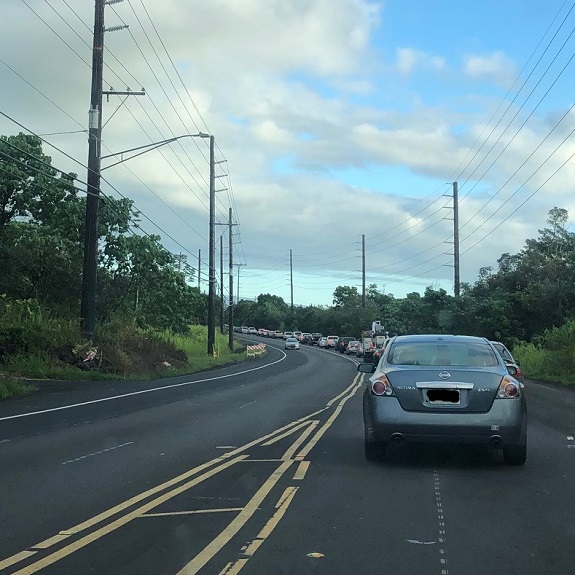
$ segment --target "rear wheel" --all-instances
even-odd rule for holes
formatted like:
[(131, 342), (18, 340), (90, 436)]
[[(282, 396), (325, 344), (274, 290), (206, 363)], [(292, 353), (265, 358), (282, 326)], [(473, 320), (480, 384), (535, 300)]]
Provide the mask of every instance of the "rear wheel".
[(371, 461), (381, 461), (385, 458), (386, 444), (381, 442), (370, 442), (365, 440), (364, 444), (365, 456), (366, 460)]
[(524, 465), (526, 461), (526, 445), (515, 445), (503, 448), (503, 455), (505, 463), (511, 465)]

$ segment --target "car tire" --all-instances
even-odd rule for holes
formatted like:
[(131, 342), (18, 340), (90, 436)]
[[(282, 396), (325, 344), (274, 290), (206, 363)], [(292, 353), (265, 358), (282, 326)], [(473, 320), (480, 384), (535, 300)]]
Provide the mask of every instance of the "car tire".
[(386, 450), (386, 444), (381, 442), (370, 442), (365, 439), (364, 446), (365, 457), (367, 461), (381, 461), (384, 459)]
[(512, 445), (514, 446), (509, 446), (503, 449), (503, 457), (506, 464), (518, 466), (526, 464), (526, 452), (527, 450), (526, 445)]

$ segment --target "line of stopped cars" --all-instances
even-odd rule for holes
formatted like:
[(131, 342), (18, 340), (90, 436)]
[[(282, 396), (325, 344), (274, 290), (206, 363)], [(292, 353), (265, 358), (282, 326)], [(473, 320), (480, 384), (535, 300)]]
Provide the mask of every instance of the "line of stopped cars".
[(364, 441), (365, 456), (368, 461), (383, 460), (389, 444), (418, 443), (480, 445), (502, 451), (504, 462), (510, 465), (525, 465), (527, 452), (527, 411), (522, 372), (518, 363), (503, 343), (479, 337), (459, 335), (407, 335), (384, 338), (380, 344), (372, 345), (352, 337), (324, 336), (319, 333), (291, 332), (258, 333), (268, 337), (284, 338), (286, 349), (299, 349), (300, 344), (307, 344), (365, 358), (364, 362), (358, 364), (358, 371), (366, 375), (363, 398)]

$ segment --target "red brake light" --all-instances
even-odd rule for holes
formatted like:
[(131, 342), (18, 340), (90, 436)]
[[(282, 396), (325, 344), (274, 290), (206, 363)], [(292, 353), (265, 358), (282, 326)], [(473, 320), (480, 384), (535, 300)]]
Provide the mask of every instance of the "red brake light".
[(386, 395), (384, 396), (389, 396), (393, 395), (393, 390), (387, 376), (381, 374), (372, 384), (372, 392), (376, 395), (381, 396)]
[(517, 382), (507, 377), (503, 377), (500, 384), (497, 394), (497, 398), (514, 398), (519, 396), (519, 387)]

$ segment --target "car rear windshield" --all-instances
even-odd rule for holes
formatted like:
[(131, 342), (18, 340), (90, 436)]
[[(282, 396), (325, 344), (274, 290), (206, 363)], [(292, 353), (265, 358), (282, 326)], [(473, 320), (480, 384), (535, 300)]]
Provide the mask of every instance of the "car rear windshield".
[(461, 342), (397, 342), (391, 347), (387, 360), (388, 364), (401, 365), (417, 365), (430, 366), (434, 365), (445, 366), (455, 365), (462, 366), (499, 366), (499, 360), (489, 345), (483, 343)]

